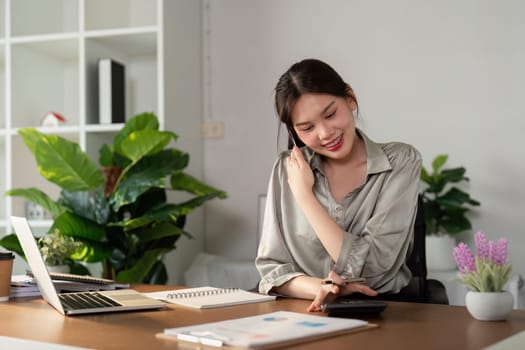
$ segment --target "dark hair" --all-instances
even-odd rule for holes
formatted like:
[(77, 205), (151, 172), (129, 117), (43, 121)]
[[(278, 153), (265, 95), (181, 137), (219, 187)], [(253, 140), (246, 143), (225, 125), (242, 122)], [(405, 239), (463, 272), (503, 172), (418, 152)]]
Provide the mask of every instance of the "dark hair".
[[(358, 104), (351, 88), (331, 66), (317, 59), (305, 59), (292, 65), (279, 79), (275, 89), (275, 107), (279, 120), (286, 125), (290, 136), (289, 137), (294, 139), (296, 144), (300, 147), (304, 145), (297, 136), (292, 126), (291, 113), (297, 101), (303, 94), (312, 93), (323, 93), (345, 98), (350, 97)], [(292, 141), (293, 140), (289, 139), (289, 148)]]

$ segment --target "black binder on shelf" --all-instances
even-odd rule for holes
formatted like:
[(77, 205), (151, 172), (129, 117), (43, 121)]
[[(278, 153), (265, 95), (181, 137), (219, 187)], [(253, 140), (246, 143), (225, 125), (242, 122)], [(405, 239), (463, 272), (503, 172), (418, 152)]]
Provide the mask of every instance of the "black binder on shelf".
[(98, 60), (99, 104), (99, 124), (124, 123), (125, 121), (125, 66), (121, 63), (109, 58), (103, 58)]

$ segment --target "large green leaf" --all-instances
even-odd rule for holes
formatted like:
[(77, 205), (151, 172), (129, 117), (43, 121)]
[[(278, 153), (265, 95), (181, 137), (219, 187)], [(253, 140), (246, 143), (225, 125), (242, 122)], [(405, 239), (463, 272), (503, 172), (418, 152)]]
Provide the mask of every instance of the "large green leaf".
[(115, 149), (120, 145), (121, 141), (134, 131), (145, 130), (159, 130), (159, 125), (158, 120), (154, 114), (146, 112), (135, 116), (130, 119), (126, 122), (124, 126), (117, 134), (114, 139), (113, 146)]
[(100, 225), (92, 221), (70, 212), (65, 212), (56, 217), (50, 230), (51, 231), (58, 230), (60, 234), (71, 236), (81, 241), (85, 240), (98, 241), (102, 241), (105, 237), (105, 229), (103, 225)]
[(156, 263), (158, 261), (162, 258), (164, 254), (168, 253), (171, 249), (157, 249), (146, 251), (142, 257), (130, 268), (120, 271), (117, 275), (116, 279), (120, 282), (134, 283), (138, 283), (143, 282), (148, 275), (150, 271)]
[(474, 202), (473, 206), (474, 205), (479, 205), (478, 201), (473, 201), (470, 197), (470, 195), (463, 191), (455, 187), (453, 187), (440, 197), (436, 198), (436, 202), (440, 205), (445, 207), (449, 207), (453, 209), (462, 206), (466, 203)]
[(37, 131), (36, 129), (32, 128), (23, 128), (18, 131), (18, 132), (22, 139), (24, 143), (31, 152), (31, 153), (35, 154), (36, 145), (39, 140), (45, 139), (45, 135)]
[(130, 218), (139, 217), (153, 208), (156, 208), (163, 205), (167, 202), (167, 192), (165, 188), (152, 188), (143, 194), (132, 203), (130, 205), (126, 206), (126, 210), (131, 214)]
[(17, 236), (14, 234), (8, 234), (10, 235), (6, 235), (0, 239), (0, 246), (1, 246), (8, 250), (16, 253), (20, 256), (25, 259), (25, 255), (19, 241)]
[(104, 177), (102, 173), (95, 163), (80, 149), (79, 145), (56, 135), (49, 135), (43, 140), (38, 140), (36, 144), (35, 155), (39, 170), (43, 177), (63, 188), (70, 191), (79, 191), (92, 189), (97, 187), (104, 183)]
[(103, 224), (107, 223), (108, 219), (111, 214), (109, 204), (103, 193), (103, 189), (100, 187), (93, 191), (61, 191), (61, 197), (59, 203), (71, 209), (76, 214), (102, 225)]
[(81, 263), (80, 263), (73, 261), (69, 263), (70, 271), (70, 273), (80, 275), (91, 275), (91, 273), (88, 268)]
[(446, 162), (448, 159), (448, 155), (446, 154), (441, 154), (437, 156), (433, 159), (432, 166), (434, 173), (437, 173), (440, 169)]
[(456, 183), (462, 181), (468, 181), (469, 179), (464, 176), (466, 170), (463, 166), (451, 169), (444, 169), (439, 172), (430, 175), (422, 173), (420, 178), (430, 186), (424, 191), (432, 193), (439, 194), (451, 183)]
[(176, 205), (176, 212), (171, 215), (174, 220), (179, 216), (188, 214), (205, 203), (207, 201), (219, 197), (220, 199), (221, 192), (217, 193), (214, 193), (202, 196), (196, 197), (182, 203)]
[(106, 144), (103, 144), (99, 150), (99, 164), (102, 166), (106, 167), (110, 167), (115, 165), (115, 159), (114, 161), (113, 151), (112, 147)]
[(446, 182), (451, 182), (468, 181), (469, 179), (464, 176), (466, 169), (463, 167), (456, 167), (458, 168), (447, 169), (443, 169), (440, 175), (441, 175)]
[[(155, 222), (164, 221), (171, 221), (176, 222), (181, 216), (185, 216), (205, 203), (207, 201), (219, 197), (220, 191), (218, 193), (214, 193), (202, 196), (199, 196), (178, 204), (165, 204), (155, 208), (145, 213), (143, 216), (125, 221), (117, 222), (110, 225), (123, 227), (125, 231), (132, 231)], [(184, 232), (182, 233), (190, 237), (192, 236)]]
[(134, 218), (127, 220), (112, 223), (109, 225), (123, 227), (125, 231), (129, 232), (137, 229), (141, 227), (147, 226), (155, 222), (170, 221), (173, 215), (179, 215), (180, 211), (180, 206), (173, 204), (164, 204), (152, 208), (140, 217)]
[(116, 166), (122, 169), (126, 167), (131, 164), (131, 160), (120, 154), (115, 152), (113, 147), (107, 144), (103, 144), (99, 150), (99, 164), (103, 167), (111, 167)]
[(162, 222), (148, 228), (143, 229), (136, 233), (141, 243), (143, 243), (168, 237), (179, 236), (185, 233), (183, 230), (173, 224), (166, 222)]
[(54, 201), (46, 194), (40, 190), (36, 188), (25, 188), (23, 189), (13, 189), (6, 192), (7, 195), (14, 196), (19, 196), (39, 205), (49, 212), (54, 216), (56, 216), (60, 214), (67, 209)]
[(154, 154), (162, 150), (170, 142), (173, 137), (173, 133), (154, 130), (139, 130), (131, 133), (125, 138), (115, 147), (115, 151), (135, 162), (146, 156)]
[(172, 189), (177, 190), (185, 191), (199, 196), (210, 195), (214, 195), (220, 198), (226, 198), (226, 193), (218, 189), (205, 184), (194, 177), (185, 173), (181, 172), (177, 172), (172, 175), (170, 180)]
[(428, 172), (425, 167), (422, 167), (421, 169), (421, 173), (420, 177), (423, 182), (430, 185), (432, 182), (432, 178), (428, 173)]
[(114, 211), (116, 212), (123, 206), (135, 202), (138, 197), (152, 188), (164, 188), (166, 185), (166, 176), (185, 167), (188, 162), (188, 155), (177, 150), (169, 149), (142, 159), (132, 167), (128, 171), (126, 175), (121, 176), (121, 181), (109, 200)]
[(99, 242), (87, 239), (79, 239), (77, 236), (75, 239), (83, 243), (82, 247), (77, 250), (71, 257), (74, 260), (92, 263), (103, 261), (111, 256), (113, 252), (104, 242)]

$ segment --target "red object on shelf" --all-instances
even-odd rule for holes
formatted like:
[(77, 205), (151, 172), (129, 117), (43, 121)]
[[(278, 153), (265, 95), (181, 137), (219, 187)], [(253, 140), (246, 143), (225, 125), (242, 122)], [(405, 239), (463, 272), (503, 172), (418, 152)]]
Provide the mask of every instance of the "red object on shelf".
[(58, 112), (50, 111), (45, 114), (41, 119), (41, 125), (44, 126), (57, 126), (61, 123), (65, 123), (67, 121), (65, 117), (59, 113)]

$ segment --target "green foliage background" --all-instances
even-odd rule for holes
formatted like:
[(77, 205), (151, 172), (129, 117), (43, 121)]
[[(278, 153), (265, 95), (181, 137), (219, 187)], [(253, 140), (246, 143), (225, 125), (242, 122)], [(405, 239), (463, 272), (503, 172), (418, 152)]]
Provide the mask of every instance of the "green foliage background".
[(471, 223), (465, 214), (474, 206), (479, 206), (480, 202), (470, 197), (470, 195), (453, 184), (470, 180), (465, 176), (466, 170), (464, 167), (459, 167), (447, 169), (444, 166), (448, 159), (448, 155), (444, 154), (437, 155), (432, 163), (432, 172), (427, 171), (426, 167), (422, 167), (421, 176), (421, 180), (426, 186), (422, 193), (424, 205), (425, 218), (427, 234), (445, 233), (452, 234), (457, 234), (466, 230), (471, 229)]
[[(177, 140), (178, 135), (169, 131), (160, 131), (157, 117), (151, 113), (144, 113), (131, 118), (115, 136), (111, 144), (103, 144), (99, 151), (99, 164), (93, 161), (77, 144), (57, 135), (46, 135), (32, 128), (18, 130), (24, 143), (33, 154), (41, 175), (61, 188), (60, 196), (56, 201), (37, 188), (20, 188), (7, 191), (8, 195), (22, 197), (41, 206), (53, 215), (53, 223), (50, 230), (69, 237), (82, 244), (70, 257), (72, 273), (89, 273), (83, 262), (101, 262), (103, 267), (103, 277), (114, 279), (121, 282), (167, 283), (167, 271), (163, 259), (166, 254), (176, 248), (175, 244), (181, 235), (192, 236), (184, 230), (186, 216), (210, 199), (227, 197), (225, 192), (205, 184), (183, 171), (189, 163), (189, 155), (185, 152), (169, 147), (170, 143)], [(25, 257), (15, 234), (10, 234), (0, 239), (0, 245)], [(167, 203), (167, 191), (182, 191), (190, 194), (192, 198), (180, 203)]]

